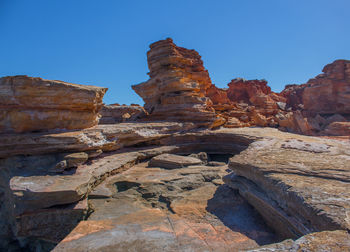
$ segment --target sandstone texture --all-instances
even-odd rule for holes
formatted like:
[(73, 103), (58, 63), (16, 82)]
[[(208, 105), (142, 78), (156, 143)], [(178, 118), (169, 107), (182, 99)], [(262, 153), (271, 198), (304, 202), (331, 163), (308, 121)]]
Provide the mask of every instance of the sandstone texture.
[(100, 150), (105, 151), (111, 151), (120, 149), (124, 147), (129, 147), (134, 145), (141, 144), (154, 139), (160, 139), (164, 137), (168, 137), (179, 131), (190, 130), (196, 127), (193, 123), (159, 122), (149, 122), (147, 123), (127, 123), (104, 125), (100, 125), (79, 131), (51, 133), (36, 133), (14, 134), (6, 134), (0, 135), (0, 158), (4, 158), (16, 155), (33, 155), (49, 153), (92, 151)]
[(349, 218), (350, 202), (350, 179), (349, 144), (317, 138), (308, 138), (296, 135), (287, 135), (276, 134), (274, 139), (257, 141), (252, 144), (245, 150), (231, 159), (228, 167), (234, 172), (225, 178), (226, 183), (235, 189), (239, 190), (240, 194), (250, 202), (261, 214), (269, 225), (274, 227), (283, 238), (296, 238), (311, 232), (342, 229), (349, 230), (350, 226)]
[(226, 119), (225, 127), (231, 128), (253, 126), (260, 126), (264, 127), (268, 126), (277, 128), (278, 124), (276, 117), (277, 113), (284, 113), (286, 103), (286, 98), (271, 91), (271, 88), (267, 86), (267, 81), (263, 80), (247, 80), (240, 78), (232, 80), (228, 85), (229, 89), (220, 89), (213, 86), (207, 90), (207, 96), (212, 100), (215, 111), (222, 117)]
[(336, 252), (349, 251), (350, 245), (350, 236), (348, 232), (344, 231), (325, 231), (321, 232), (309, 234), (295, 241), (291, 240), (287, 240), (280, 243), (275, 244), (261, 247), (261, 248), (250, 250), (247, 251), (254, 252), (287, 251), (293, 252), (304, 251), (332, 251)]
[(221, 177), (227, 174), (227, 165), (211, 167), (201, 165), (184, 167), (170, 170), (155, 166), (151, 168), (145, 163), (141, 163), (125, 171), (110, 177), (89, 194), (90, 202), (94, 211), (87, 220), (82, 221), (53, 251), (150, 251), (234, 251), (258, 247), (257, 242), (265, 244), (277, 241), (276, 236), (267, 226), (260, 222), (258, 213), (240, 196), (227, 186), (222, 183)]
[(279, 94), (271, 91), (265, 80), (246, 80), (235, 77), (226, 88), (219, 88), (212, 83), (199, 54), (195, 51), (176, 46), (170, 38), (151, 44), (147, 54), (150, 80), (132, 87), (145, 101), (144, 107), (136, 105), (103, 105), (102, 99), (107, 89), (23, 76), (4, 77), (0, 79), (0, 205), (0, 251), (195, 251), (350, 251), (350, 107), (349, 103), (350, 63), (346, 60), (338, 60), (326, 66), (322, 74), (302, 85), (289, 85)]
[(350, 120), (349, 116), (350, 112), (350, 98), (349, 94), (350, 90), (350, 61), (346, 60), (337, 60), (332, 63), (327, 65), (322, 69), (323, 73), (310, 80), (305, 84), (301, 85), (288, 85), (281, 93), (287, 100), (287, 107), (291, 108), (294, 112), (291, 116), (292, 120), (289, 119), (287, 125), (294, 131), (298, 133), (312, 135), (325, 135), (340, 136), (349, 135), (348, 129)]
[(168, 38), (151, 44), (147, 55), (150, 79), (146, 82), (132, 86), (133, 90), (142, 97), (145, 103), (144, 107), (149, 114), (152, 120), (192, 121), (197, 123), (197, 125), (205, 125), (211, 127), (216, 127), (222, 124), (224, 120), (217, 117), (211, 105), (211, 101), (206, 96), (206, 91), (211, 85), (211, 81), (208, 72), (204, 67), (200, 55), (194, 50), (189, 50), (175, 45), (172, 40)]
[(149, 166), (154, 167), (159, 167), (169, 169), (173, 169), (180, 168), (192, 165), (197, 165), (202, 164), (202, 160), (199, 159), (194, 157), (186, 157), (178, 155), (172, 154), (163, 154), (152, 158), (149, 163)]
[(302, 100), (305, 110), (322, 114), (348, 114), (350, 110), (350, 61), (344, 60), (339, 60), (327, 65), (322, 69), (323, 73), (308, 81), (304, 88), (302, 95)]
[[(56, 150), (50, 154), (24, 156), (18, 154), (1, 160), (1, 184), (3, 204), (1, 208), (2, 241), (9, 242), (6, 246), (20, 246), (15, 242), (20, 239), (22, 248), (34, 251), (39, 247), (51, 250), (58, 243), (54, 251), (99, 251), (104, 250), (149, 251), (161, 249), (165, 251), (228, 251), (257, 249), (261, 246), (291, 238), (296, 239), (313, 232), (333, 230), (347, 230), (349, 226), (349, 166), (350, 149), (348, 142), (304, 136), (281, 132), (276, 129), (247, 128), (208, 130), (190, 129), (184, 132), (181, 124), (171, 123), (142, 123), (143, 131), (140, 124), (122, 123), (118, 125), (111, 125), (107, 132), (120, 141), (118, 150), (108, 150), (95, 156), (97, 151), (60, 152)], [(323, 246), (347, 246), (343, 238), (331, 236)], [(72, 168), (57, 172), (52, 169), (61, 161), (73, 162)], [(317, 241), (310, 240), (307, 245), (318, 246)], [(230, 156), (229, 167), (235, 172), (230, 174), (226, 164)], [(95, 127), (88, 130), (99, 132), (101, 128)], [(151, 164), (152, 159), (164, 161)], [(169, 170), (168, 163), (177, 165)], [(133, 147), (142, 142), (144, 147)]]
[(12, 133), (10, 132), (20, 133), (25, 132), (55, 130), (70, 130), (88, 128), (98, 124), (99, 116), (98, 112), (102, 104), (102, 99), (107, 89), (98, 87), (73, 84), (60, 81), (46, 80), (39, 78), (35, 78), (24, 76), (12, 76), (0, 78), (0, 105), (1, 109), (0, 116), (0, 133)]
[(143, 118), (147, 115), (147, 113), (144, 108), (138, 105), (131, 105), (129, 106), (125, 105), (121, 105), (114, 104), (110, 105), (104, 105), (100, 111), (101, 117), (99, 121), (99, 124), (114, 124), (124, 122), (128, 122), (135, 121), (139, 120)]
[[(207, 70), (204, 67), (201, 58), (197, 52), (176, 46), (171, 39), (165, 39), (149, 45), (151, 50), (147, 53), (150, 79), (146, 82), (133, 86), (134, 91), (142, 97), (145, 102), (145, 108), (149, 114), (142, 120), (185, 121), (195, 122), (198, 127), (206, 127), (213, 128), (223, 126), (229, 128), (248, 127), (253, 126), (278, 128), (283, 131), (316, 136), (349, 136), (349, 125), (350, 119), (349, 98), (350, 80), (349, 75), (350, 63), (346, 60), (337, 60), (323, 68), (323, 73), (310, 80), (305, 84), (299, 85), (289, 85), (280, 93), (272, 92), (266, 80), (246, 80), (242, 78), (235, 78), (228, 84), (228, 88), (219, 88), (212, 83)], [(343, 119), (330, 121), (335, 116)]]

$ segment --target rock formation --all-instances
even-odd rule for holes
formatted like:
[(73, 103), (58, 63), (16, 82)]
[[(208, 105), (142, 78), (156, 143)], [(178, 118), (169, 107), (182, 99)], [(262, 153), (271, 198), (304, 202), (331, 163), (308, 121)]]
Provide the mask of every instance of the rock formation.
[(280, 94), (272, 92), (270, 88), (265, 80), (245, 80), (240, 78), (234, 79), (228, 84), (229, 89), (221, 89), (213, 85), (208, 89), (206, 94), (213, 102), (213, 107), (218, 115), (226, 119), (225, 127), (245, 127), (250, 126), (273, 127), (277, 127), (283, 130), (308, 135), (325, 135), (340, 136), (349, 135), (350, 123), (350, 109), (349, 100), (350, 80), (349, 76), (350, 68), (350, 61), (342, 60), (338, 60), (326, 66), (323, 69), (324, 74), (321, 74), (310, 80), (305, 84), (299, 85), (287, 85)]
[(291, 122), (290, 126), (296, 133), (315, 135), (348, 135), (350, 126), (350, 61), (346, 60), (337, 60), (332, 63), (327, 65), (322, 69), (323, 73), (310, 80), (305, 84), (301, 85), (288, 85), (281, 93), (287, 100), (287, 107), (290, 107), (294, 111), (294, 127)]
[(211, 127), (216, 127), (224, 123), (223, 118), (217, 118), (213, 108), (211, 108), (212, 103), (205, 95), (206, 91), (211, 85), (211, 81), (208, 72), (204, 67), (200, 55), (195, 51), (176, 46), (170, 38), (150, 44), (150, 50), (147, 54), (150, 80), (140, 84), (132, 86), (136, 93), (142, 97), (145, 103), (144, 107), (150, 115), (150, 120), (183, 121), (188, 121), (195, 122), (199, 125), (205, 125)]
[[(245, 251), (348, 251), (350, 247), (350, 147), (348, 139), (335, 140), (333, 135), (350, 135), (349, 118), (349, 61), (341, 60), (326, 66), (323, 74), (300, 86), (290, 85), (280, 94), (273, 93), (264, 80), (233, 79), (226, 90), (212, 84), (197, 52), (178, 47), (169, 39), (151, 44), (148, 56), (150, 80), (132, 87), (144, 99), (146, 112), (139, 106), (110, 105), (102, 107), (102, 98), (107, 89), (21, 76), (0, 78), (0, 202), (0, 251)], [(293, 134), (284, 131), (313, 135), (328, 135), (328, 138)], [(100, 110), (103, 119), (98, 123)]]
[(207, 96), (213, 101), (213, 107), (218, 114), (226, 119), (225, 127), (234, 127), (260, 126), (264, 127), (269, 126), (274, 127), (278, 126), (276, 115), (278, 113), (284, 113), (286, 98), (271, 91), (270, 87), (267, 86), (267, 81), (263, 80), (247, 80), (240, 78), (232, 80), (228, 85), (229, 89), (220, 89), (212, 85), (207, 91)]
[(102, 118), (99, 120), (99, 124), (114, 124), (124, 122), (134, 121), (139, 120), (143, 118), (147, 115), (147, 113), (144, 109), (144, 108), (138, 105), (131, 105), (129, 106), (125, 105), (113, 104), (111, 105), (104, 105), (100, 111)]
[(87, 128), (98, 124), (99, 116), (98, 112), (102, 104), (102, 99), (107, 89), (98, 87), (73, 84), (60, 81), (45, 80), (40, 78), (35, 78), (24, 76), (13, 76), (9, 77), (4, 77), (0, 79), (0, 133), (43, 131), (56, 129), (63, 130), (65, 129), (70, 130)]
[[(297, 101), (289, 98), (288, 106), (296, 108), (301, 104), (305, 111), (311, 112), (317, 114), (349, 114), (350, 108), (350, 61), (346, 60), (337, 60), (332, 63), (327, 65), (322, 69), (323, 73), (310, 80), (304, 85), (298, 86), (294, 86), (295, 91), (301, 99)], [(291, 87), (286, 87), (287, 90)], [(287, 91), (283, 92), (287, 94)]]
[[(32, 244), (58, 244), (54, 251), (98, 251), (106, 248), (121, 249), (128, 245), (130, 249), (150, 251), (164, 246), (166, 251), (190, 248), (194, 251), (213, 250), (237, 250), (258, 249), (259, 245), (280, 241), (286, 238), (298, 238), (311, 232), (348, 229), (349, 189), (349, 169), (347, 162), (350, 152), (349, 145), (345, 142), (283, 133), (275, 129), (246, 128), (190, 131), (184, 132), (181, 127), (174, 127), (172, 132), (168, 125), (168, 135), (162, 127), (167, 125), (143, 123), (139, 124), (121, 123), (127, 132), (111, 127), (108, 131), (114, 138), (121, 139), (131, 147), (143, 141), (143, 147), (125, 148), (91, 157), (87, 151), (89, 162), (78, 163), (74, 171), (67, 170), (59, 174), (52, 173), (49, 168), (55, 166), (63, 158), (72, 160), (73, 155), (68, 156), (57, 153), (27, 156), (15, 156), (1, 160), (4, 194), (2, 210), (3, 230), (7, 230), (25, 246)], [(165, 153), (185, 155), (206, 151), (211, 163), (222, 155), (236, 155), (230, 159), (229, 167), (235, 171), (235, 176), (228, 174), (226, 163), (215, 166), (207, 165), (197, 158), (172, 155), (167, 162)], [(346, 232), (339, 231), (342, 236), (329, 238), (326, 245), (342, 244), (347, 247)], [(157, 161), (149, 166), (147, 160), (153, 157)], [(90, 134), (102, 130), (96, 128), (90, 129)], [(168, 163), (181, 165), (168, 169)], [(156, 133), (158, 127), (164, 134)], [(163, 238), (155, 239), (154, 234)], [(222, 180), (225, 175), (226, 186)], [(314, 233), (317, 237), (323, 233)], [(140, 135), (141, 130), (146, 137)]]

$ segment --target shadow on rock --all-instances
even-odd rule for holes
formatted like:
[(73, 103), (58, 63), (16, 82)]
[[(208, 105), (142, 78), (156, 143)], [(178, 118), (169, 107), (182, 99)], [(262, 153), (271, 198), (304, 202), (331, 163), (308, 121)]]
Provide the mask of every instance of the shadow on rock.
[(263, 245), (278, 242), (278, 236), (264, 222), (264, 221), (257, 211), (243, 198), (239, 195), (238, 191), (235, 191), (226, 185), (220, 185), (217, 189), (212, 199), (208, 200), (208, 202), (206, 210), (217, 217), (223, 224), (235, 232), (239, 232), (256, 241), (259, 245)]

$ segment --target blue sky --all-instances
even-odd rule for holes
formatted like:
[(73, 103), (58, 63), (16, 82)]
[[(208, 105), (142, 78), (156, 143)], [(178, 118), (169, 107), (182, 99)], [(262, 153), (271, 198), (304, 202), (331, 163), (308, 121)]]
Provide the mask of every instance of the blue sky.
[(149, 0), (129, 1), (113, 0), (0, 0), (0, 76), (25, 74), (31, 76), (61, 80), (74, 83), (95, 85), (109, 88), (104, 100), (106, 104), (115, 103), (125, 104), (136, 103), (143, 104), (142, 100), (131, 90), (131, 85), (146, 81), (148, 72), (146, 54), (149, 43), (172, 36), (177, 45), (196, 50), (200, 53), (214, 83), (219, 87), (225, 87), (230, 80), (237, 77), (249, 79), (266, 79), (274, 91), (281, 91), (285, 84), (302, 83), (320, 73), (324, 65), (338, 59), (350, 59), (350, 0), (219, 0), (215, 1), (203, 0)]

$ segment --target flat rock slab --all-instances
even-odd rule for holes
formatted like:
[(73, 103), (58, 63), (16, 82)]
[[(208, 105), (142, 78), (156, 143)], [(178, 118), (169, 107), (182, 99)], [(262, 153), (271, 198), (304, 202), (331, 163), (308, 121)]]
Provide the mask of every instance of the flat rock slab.
[(162, 154), (152, 158), (148, 165), (151, 167), (159, 167), (167, 169), (175, 169), (184, 167), (192, 165), (197, 165), (202, 164), (202, 160), (193, 157), (176, 155), (174, 154)]
[[(94, 211), (87, 220), (82, 222), (56, 247), (62, 251), (126, 251), (130, 248), (139, 251), (155, 250), (174, 251), (229, 251), (253, 249), (261, 245), (281, 241), (266, 224), (277, 230), (278, 234), (287, 238), (298, 238), (309, 233), (327, 230), (349, 230), (350, 188), (350, 142), (295, 135), (271, 129), (247, 128), (191, 131), (186, 133), (173, 133), (179, 130), (179, 124), (160, 124), (139, 125), (123, 124), (106, 128), (102, 124), (97, 138), (96, 129), (40, 137), (33, 139), (23, 148), (27, 150), (36, 147), (43, 151), (46, 147), (54, 153), (59, 145), (66, 152), (70, 150), (100, 149), (106, 142), (113, 142), (113, 146), (127, 146), (143, 142), (172, 145), (154, 148), (128, 149), (101, 155), (96, 159), (89, 161), (72, 172), (53, 176), (44, 172), (38, 166), (48, 167), (49, 160), (36, 160), (37, 156), (17, 156), (0, 160), (1, 172), (0, 189), (4, 188), (2, 211), (2, 219), (18, 224), (19, 232), (47, 239), (44, 228), (42, 234), (40, 226), (30, 220), (31, 216), (45, 216), (55, 226), (55, 209), (88, 197), (90, 206)], [(194, 151), (221, 152), (227, 154), (239, 153), (231, 159), (229, 165), (235, 174), (228, 176), (223, 186), (222, 176), (227, 174), (227, 166), (190, 165), (175, 169), (165, 169), (158, 167), (147, 167), (147, 163), (136, 163), (166, 153), (193, 153)], [(12, 146), (14, 150), (18, 143), (12, 144), (9, 137), (1, 151), (7, 152), (6, 147)], [(68, 216), (75, 212), (80, 215), (85, 209), (67, 209)], [(343, 239), (339, 234), (339, 245)], [(51, 142), (47, 147), (45, 141)]]
[(296, 238), (312, 232), (341, 229), (350, 230), (350, 144), (344, 142), (290, 134), (277, 134), (253, 143), (244, 151), (230, 159), (229, 166), (235, 173), (225, 178), (225, 182), (235, 189), (239, 190), (240, 194), (244, 197), (262, 214), (269, 225), (275, 228), (279, 234), (286, 238)]
[(89, 164), (81, 165), (72, 173), (52, 176), (47, 174), (37, 174), (33, 175), (29, 173), (31, 169), (36, 169), (35, 164), (30, 164), (35, 158), (25, 159), (19, 159), (7, 160), (7, 164), (17, 167), (19, 162), (26, 167), (27, 171), (11, 171), (19, 173), (9, 179), (9, 187), (11, 198), (15, 205), (14, 212), (16, 216), (26, 212), (58, 205), (73, 203), (78, 201), (82, 198), (109, 175), (118, 172), (124, 168), (129, 168), (139, 160), (145, 159), (161, 153), (174, 150), (177, 147), (165, 146), (163, 147), (149, 148), (130, 151), (121, 153), (117, 153), (105, 156), (93, 161)]
[(108, 178), (91, 192), (89, 199), (89, 203), (94, 211), (87, 220), (82, 222), (56, 247), (54, 251), (236, 251), (258, 247), (259, 243), (266, 244), (278, 241), (274, 233), (261, 222), (258, 214), (245, 200), (226, 185), (220, 185), (221, 177), (227, 174), (227, 166), (214, 167), (200, 165), (173, 169), (164, 169), (157, 167), (148, 167), (148, 163), (140, 163), (120, 173)]
[(81, 222), (53, 251), (70, 251), (74, 252), (93, 251), (179, 251), (232, 251), (233, 246), (237, 251), (241, 248), (256, 247), (256, 244), (245, 235), (238, 233), (229, 232), (229, 229), (226, 230), (218, 228), (207, 223), (196, 223), (180, 218), (175, 215), (168, 215), (159, 209), (146, 209), (114, 219), (100, 220), (95, 221), (91, 220)]
[(195, 128), (195, 124), (189, 123), (163, 122), (151, 122), (147, 123), (125, 123), (106, 125), (98, 125), (94, 127), (77, 131), (63, 132), (35, 133), (11, 134), (0, 134), (0, 158), (7, 158), (16, 155), (33, 155), (64, 152), (76, 152), (94, 150), (112, 151), (142, 143), (162, 138), (168, 136), (181, 130), (189, 130)]

